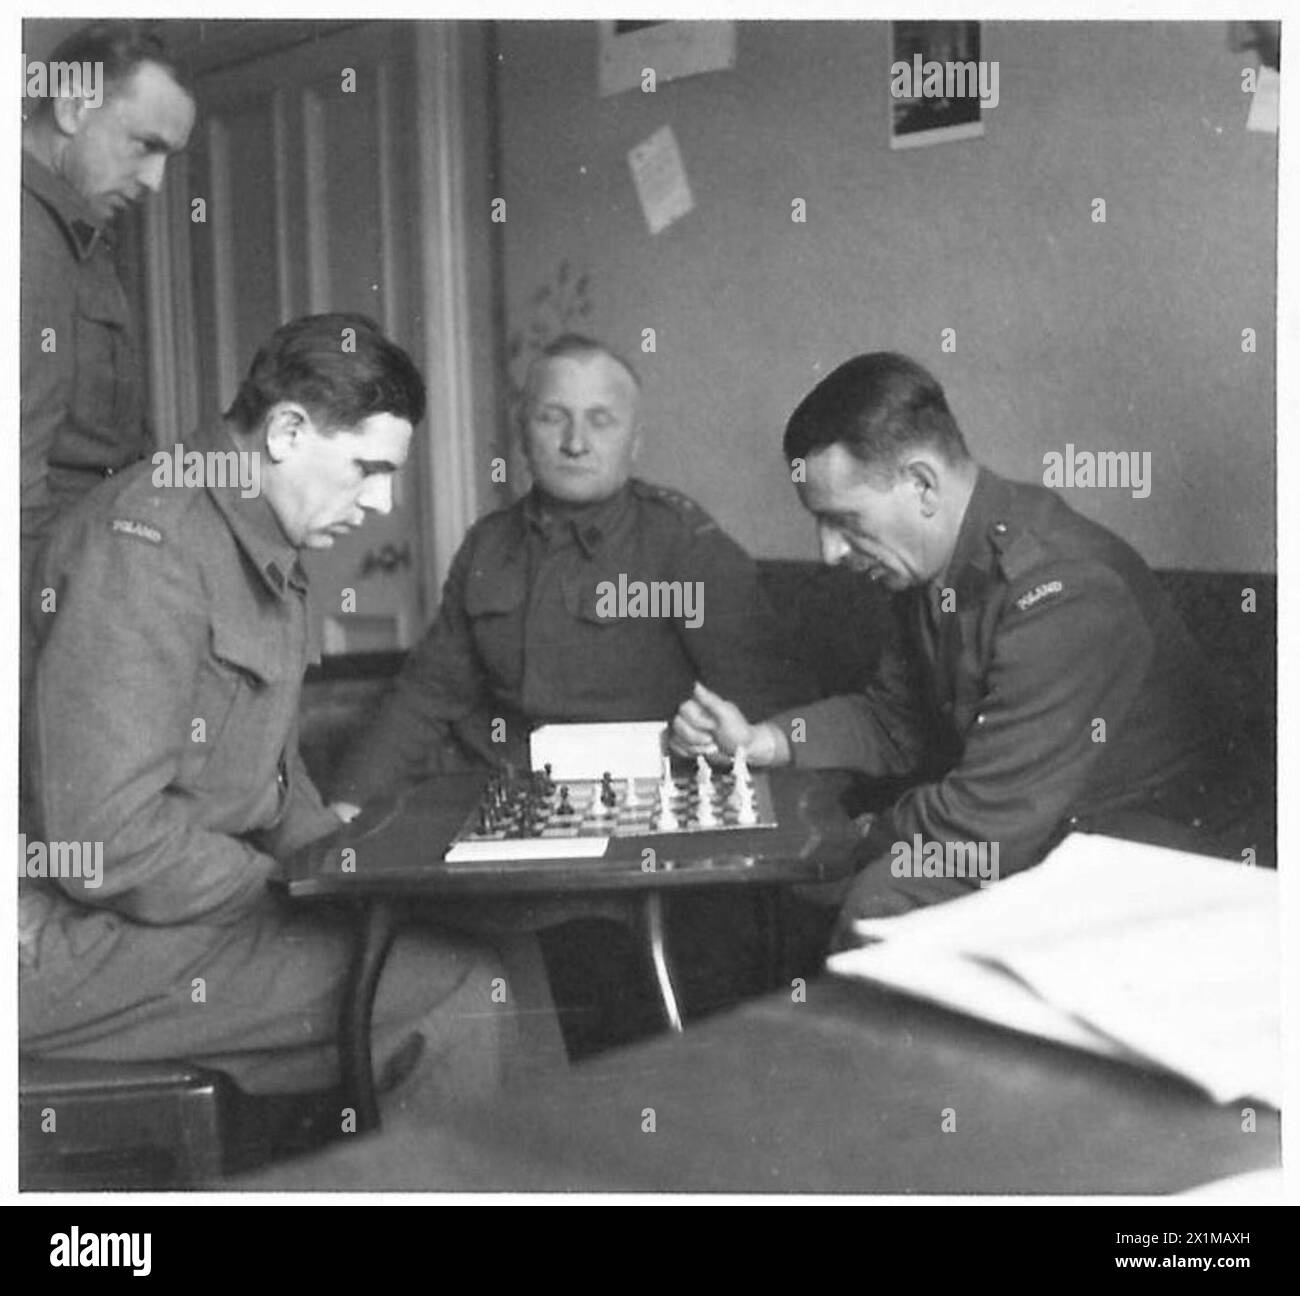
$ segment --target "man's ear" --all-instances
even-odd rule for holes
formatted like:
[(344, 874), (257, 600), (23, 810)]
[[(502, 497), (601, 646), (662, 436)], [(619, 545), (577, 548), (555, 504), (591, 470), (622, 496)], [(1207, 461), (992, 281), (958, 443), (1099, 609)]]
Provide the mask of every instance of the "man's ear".
[(917, 493), (921, 512), (924, 517), (932, 517), (938, 510), (942, 480), (935, 464), (927, 457), (919, 455), (908, 462), (906, 472)]
[(89, 100), (83, 97), (59, 96), (54, 99), (52, 106), (53, 118), (60, 133), (67, 136), (75, 136), (83, 129), (87, 115), (93, 107)]
[(304, 431), (311, 426), (311, 419), (305, 408), (296, 402), (282, 401), (272, 406), (265, 416), (264, 425), (265, 452), (273, 464), (283, 462), (301, 442)]

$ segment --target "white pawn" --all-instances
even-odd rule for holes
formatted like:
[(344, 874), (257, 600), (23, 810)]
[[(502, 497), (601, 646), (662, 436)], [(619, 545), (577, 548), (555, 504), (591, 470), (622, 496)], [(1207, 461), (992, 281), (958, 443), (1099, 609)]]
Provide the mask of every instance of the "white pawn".
[(752, 791), (752, 783), (747, 763), (747, 759), (744, 747), (738, 747), (734, 755), (732, 768), (733, 782), (731, 794), (728, 799), (730, 805), (734, 808), (739, 808)]
[(711, 767), (705, 757), (701, 755), (696, 757), (696, 781), (698, 789), (712, 788), (713, 780)]
[(733, 763), (734, 786), (733, 791), (733, 803), (737, 811), (737, 823), (742, 826), (753, 826), (758, 820), (753, 782), (748, 767), (745, 751), (742, 747), (737, 749)]
[(696, 822), (703, 827), (716, 826), (717, 819), (713, 804), (714, 785), (711, 768), (704, 756), (697, 756), (697, 769), (696, 778), (698, 797)]

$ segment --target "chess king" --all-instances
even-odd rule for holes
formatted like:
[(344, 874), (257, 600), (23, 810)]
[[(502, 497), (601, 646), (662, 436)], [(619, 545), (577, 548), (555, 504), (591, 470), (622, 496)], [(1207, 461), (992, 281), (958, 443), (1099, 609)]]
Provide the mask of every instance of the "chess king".
[[(693, 500), (632, 476), (640, 441), (640, 380), (628, 362), (594, 339), (567, 334), (547, 346), (528, 370), (521, 413), (521, 435), (534, 486), (524, 498), (474, 524), (453, 561), (437, 618), (409, 657), (373, 725), (346, 759), (333, 790), (337, 812), (348, 817), (373, 796), (394, 792), (432, 773), (476, 766), (527, 768), (529, 732), (542, 723), (667, 720), (698, 679), (762, 715), (804, 694), (762, 593), (752, 559)], [(659, 617), (612, 617), (600, 591), (638, 583), (671, 582), (706, 593), (702, 619), (676, 607)]]

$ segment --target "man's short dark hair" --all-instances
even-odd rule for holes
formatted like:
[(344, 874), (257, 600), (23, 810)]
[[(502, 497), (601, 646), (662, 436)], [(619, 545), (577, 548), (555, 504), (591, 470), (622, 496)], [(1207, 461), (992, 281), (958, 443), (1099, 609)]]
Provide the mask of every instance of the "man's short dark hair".
[(268, 410), (280, 401), (296, 401), (304, 406), (325, 432), (355, 428), (371, 415), (387, 413), (416, 425), (424, 415), (426, 398), (424, 380), (406, 351), (385, 337), (377, 324), (365, 315), (353, 313), (326, 313), (298, 318), (280, 327), (257, 353), (225, 417), (247, 432), (259, 427)]
[(949, 464), (968, 460), (969, 452), (937, 380), (918, 363), (898, 353), (876, 352), (858, 356), (839, 366), (805, 397), (788, 420), (782, 447), (788, 461), (806, 458), (839, 443), (853, 456), (873, 470), (892, 475), (908, 451), (923, 447), (937, 451)]
[[(103, 70), (102, 92), (104, 102), (146, 62), (158, 65), (188, 94), (193, 96), (193, 90), (175, 62), (168, 57), (162, 41), (146, 21), (97, 21), (79, 28), (64, 39), (48, 57), (45, 63), (100, 64)], [(54, 96), (38, 101), (38, 113), (52, 111)]]

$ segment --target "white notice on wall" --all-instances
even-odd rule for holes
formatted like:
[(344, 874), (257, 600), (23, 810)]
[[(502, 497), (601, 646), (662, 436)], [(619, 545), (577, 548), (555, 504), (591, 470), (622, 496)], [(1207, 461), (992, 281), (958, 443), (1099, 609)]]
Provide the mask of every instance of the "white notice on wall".
[(650, 233), (656, 235), (693, 209), (694, 203), (672, 127), (665, 126), (628, 152), (629, 161), (637, 191)]

